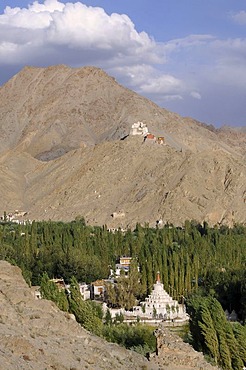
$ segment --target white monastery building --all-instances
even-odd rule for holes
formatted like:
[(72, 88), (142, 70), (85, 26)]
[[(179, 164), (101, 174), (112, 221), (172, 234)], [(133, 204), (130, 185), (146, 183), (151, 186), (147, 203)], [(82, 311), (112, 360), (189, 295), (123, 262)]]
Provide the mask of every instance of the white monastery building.
[(130, 135), (134, 135), (133, 136), (137, 135), (146, 136), (144, 135), (148, 134), (148, 129), (147, 125), (142, 122), (137, 121), (139, 122), (133, 123), (133, 124), (130, 131)]

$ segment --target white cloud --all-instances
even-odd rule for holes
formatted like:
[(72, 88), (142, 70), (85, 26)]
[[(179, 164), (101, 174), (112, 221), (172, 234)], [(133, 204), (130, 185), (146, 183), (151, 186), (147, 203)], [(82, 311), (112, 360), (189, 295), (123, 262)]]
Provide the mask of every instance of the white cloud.
[(211, 35), (207, 34), (191, 34), (193, 35), (188, 35), (187, 37), (176, 39), (171, 40), (167, 42), (166, 47), (169, 52), (173, 52), (178, 51), (182, 49), (189, 49), (197, 47), (205, 46), (210, 42), (215, 39), (215, 37)]
[(164, 101), (165, 97), (169, 100), (174, 99), (182, 99), (180, 94), (185, 91), (185, 85), (181, 80), (176, 78), (170, 74), (165, 74), (162, 72), (158, 71), (153, 67), (149, 65), (142, 65), (137, 65), (125, 67), (117, 67), (112, 69), (112, 73), (119, 76), (123, 79), (125, 84), (130, 87), (134, 88), (134, 90), (141, 94), (148, 96), (160, 95), (160, 96)]
[(235, 13), (231, 15), (232, 19), (237, 23), (241, 25), (245, 25), (246, 23), (246, 11), (242, 10), (242, 11)]
[(183, 100), (183, 97), (180, 95), (164, 95), (166, 96), (162, 97), (162, 102), (175, 101)]
[(215, 40), (210, 46), (209, 50), (213, 56), (213, 64), (206, 70), (207, 78), (210, 74), (210, 79), (216, 82), (222, 86), (226, 86), (234, 88), (243, 87), (245, 88), (246, 84), (246, 39), (237, 38), (235, 39), (219, 40)]
[(193, 91), (189, 94), (194, 98), (199, 100), (203, 97), (200, 96), (202, 95), (196, 91)]
[[(57, 48), (61, 46), (69, 49), (86, 50), (88, 54), (90, 50), (114, 50), (114, 55), (131, 56), (137, 59), (151, 59), (154, 63), (161, 60), (158, 54), (158, 48), (155, 42), (144, 32), (137, 32), (131, 20), (125, 15), (115, 14), (109, 15), (101, 8), (88, 7), (80, 2), (63, 4), (57, 0), (46, 0), (44, 4), (40, 4), (36, 1), (27, 8), (13, 8), (7, 7), (3, 15), (0, 15), (0, 29), (4, 30), (1, 37), (1, 41), (5, 43), (4, 37), (7, 37), (9, 42), (20, 44), (18, 33), (25, 33), (25, 44), (28, 48), (29, 52), (28, 59), (32, 53), (32, 48), (38, 43), (40, 48), (47, 49), (47, 47)], [(33, 34), (32, 30), (39, 30), (39, 33)]]
[(128, 15), (115, 13), (108, 15), (103, 8), (87, 6), (80, 2), (74, 3), (62, 3), (58, 0), (45, 0), (41, 5), (37, 0), (25, 8), (15, 7), (17, 8), (6, 7), (4, 14), (0, 15), (0, 66), (7, 63), (14, 65), (22, 64), (43, 65), (62, 63), (76, 66), (91, 64), (112, 71), (128, 81), (128, 85), (143, 94), (166, 94), (170, 95), (179, 93), (179, 89), (183, 88), (181, 81), (170, 74), (158, 72), (151, 64), (164, 65), (172, 48), (167, 44), (158, 43), (145, 32), (138, 32)]
[(187, 90), (190, 90), (190, 95), (199, 99), (197, 94), (193, 93), (199, 91), (199, 95), (207, 84), (219, 84), (222, 86), (239, 87), (246, 86), (246, 38), (239, 38), (217, 39), (211, 36), (197, 35), (193, 35), (183, 39), (175, 40), (171, 40), (168, 44), (173, 46), (169, 56), (170, 61), (169, 66), (172, 62), (172, 71), (175, 71), (176, 76), (181, 76), (185, 84)]
[(57, 11), (55, 10), (61, 11), (64, 9), (65, 5), (62, 3), (56, 0), (45, 0), (43, 5), (42, 3), (41, 5), (38, 1), (34, 1), (33, 4), (28, 6), (28, 8), (35, 12), (39, 13), (40, 12), (45, 12), (47, 11), (52, 12)]
[[(194, 34), (162, 43), (158, 43), (145, 32), (138, 32), (134, 24), (128, 16), (123, 14), (108, 14), (100, 7), (85, 6), (82, 2), (70, 3), (64, 3), (58, 0), (45, 0), (42, 4), (36, 1), (25, 8), (8, 6), (0, 17), (0, 78), (5, 79), (6, 70), (15, 72), (23, 65), (39, 65), (43, 66), (62, 63), (74, 66), (93, 65), (103, 68), (125, 85), (139, 93), (148, 97), (162, 105), (168, 104), (172, 110), (177, 110), (182, 105), (190, 104), (192, 109), (200, 104), (195, 104), (193, 99), (202, 100), (203, 106), (209, 91), (221, 91), (225, 88), (234, 89), (240, 88), (240, 92), (246, 90), (246, 38), (219, 39), (210, 34)], [(231, 16), (237, 23), (246, 24), (246, 12), (242, 11)]]
[(177, 92), (182, 90), (184, 86), (183, 85), (182, 81), (168, 74), (162, 74), (162, 75), (154, 77), (150, 79), (147, 79), (141, 86), (141, 92), (147, 94), (164, 94), (177, 93)]

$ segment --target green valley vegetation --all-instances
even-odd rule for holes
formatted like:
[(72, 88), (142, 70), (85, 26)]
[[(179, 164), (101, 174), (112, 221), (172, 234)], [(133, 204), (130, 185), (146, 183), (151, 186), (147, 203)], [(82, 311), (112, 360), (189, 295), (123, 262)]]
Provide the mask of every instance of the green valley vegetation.
[(87, 300), (83, 300), (79, 290), (79, 284), (73, 276), (70, 283), (69, 292), (58, 288), (54, 282), (49, 280), (48, 276), (45, 272), (41, 279), (41, 294), (43, 298), (51, 300), (56, 303), (58, 307), (64, 311), (68, 311), (74, 315), (77, 321), (87, 330), (99, 336), (104, 337), (107, 341), (117, 343), (120, 345), (133, 350), (143, 355), (156, 351), (156, 341), (153, 334), (154, 328), (145, 325), (139, 324), (129, 326), (123, 322), (124, 318), (122, 314), (116, 314), (116, 316), (113, 320), (108, 309), (104, 317), (101, 304), (94, 301)]
[[(218, 317), (215, 325), (215, 313), (235, 310), (240, 321), (245, 323), (246, 317), (246, 227), (239, 225), (229, 228), (225, 226), (211, 228), (205, 223), (201, 225), (194, 221), (186, 221), (183, 228), (166, 225), (162, 228), (152, 228), (137, 224), (134, 230), (110, 232), (105, 226), (87, 226), (82, 217), (70, 222), (34, 222), (24, 225), (20, 225), (3, 222), (0, 226), (0, 258), (20, 266), (27, 283), (38, 285), (50, 278), (61, 277), (72, 286), (70, 296), (65, 299), (50, 289), (51, 300), (55, 295), (58, 306), (73, 313), (82, 325), (87, 326), (82, 312), (86, 312), (92, 319), (97, 311), (88, 303), (81, 309), (75, 281), (93, 282), (98, 279), (108, 278), (110, 269), (114, 269), (119, 256), (131, 256), (136, 263), (132, 268), (129, 280), (121, 276), (118, 283), (108, 291), (107, 302), (113, 307), (123, 307), (130, 309), (138, 299), (144, 299), (151, 291), (158, 271), (167, 292), (180, 302), (186, 302), (190, 311), (193, 305), (196, 319), (192, 320), (191, 331), (194, 342), (201, 349), (222, 366), (235, 369), (241, 366), (241, 360), (245, 365), (244, 346), (237, 343), (245, 336), (240, 324), (223, 323), (226, 334), (218, 336), (219, 329), (216, 325), (222, 324)], [(231, 351), (238, 344), (240, 361), (236, 352)], [(122, 330), (120, 322), (115, 330)], [(104, 334), (116, 338), (118, 334)], [(105, 327), (98, 323), (99, 331)], [(199, 302), (193, 297), (202, 297)], [(135, 268), (137, 263), (139, 272)], [(232, 327), (232, 332), (227, 328)]]
[(156, 349), (156, 339), (153, 333), (156, 328), (146, 325), (139, 323), (133, 325), (129, 325), (125, 323), (119, 323), (118, 324), (116, 320), (113, 324), (109, 325), (104, 325), (103, 330), (103, 337), (107, 340), (111, 342), (117, 343), (122, 346), (135, 351), (145, 356), (149, 353), (153, 353)]
[(48, 276), (45, 272), (41, 278), (41, 282), (40, 289), (42, 298), (52, 300), (61, 310), (71, 312), (75, 317), (77, 322), (79, 322), (84, 328), (93, 333), (98, 335), (102, 335), (102, 322), (103, 314), (101, 305), (89, 300), (85, 302), (82, 297), (79, 289), (79, 285), (76, 278), (72, 277), (70, 284), (69, 291), (64, 289), (59, 289), (57, 285), (47, 277)]
[(118, 277), (116, 283), (113, 284), (109, 282), (105, 284), (106, 288), (106, 294), (105, 299), (108, 306), (115, 308), (125, 308), (127, 311), (137, 304), (136, 297), (140, 297), (142, 295), (143, 291), (142, 287), (140, 283), (140, 278), (141, 274), (138, 272), (138, 268), (136, 259), (132, 259), (130, 266), (129, 273), (127, 277), (122, 273), (120, 277)]
[(195, 349), (199, 351), (202, 351), (210, 357), (215, 364), (226, 370), (242, 370), (246, 362), (246, 349), (245, 345), (246, 341), (246, 327), (237, 323), (231, 323), (227, 321), (221, 305), (214, 297), (208, 297), (194, 296), (187, 301), (187, 309), (190, 315), (190, 328), (192, 336), (192, 343)]

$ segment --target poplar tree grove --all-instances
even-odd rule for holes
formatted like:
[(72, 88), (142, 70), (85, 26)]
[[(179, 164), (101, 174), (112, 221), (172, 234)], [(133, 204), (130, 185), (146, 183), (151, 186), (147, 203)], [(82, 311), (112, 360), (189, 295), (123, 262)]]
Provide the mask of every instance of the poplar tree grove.
[[(202, 350), (224, 369), (241, 369), (245, 364), (245, 326), (238, 324), (232, 324), (222, 320), (222, 312), (235, 310), (241, 323), (246, 323), (246, 227), (238, 224), (231, 228), (226, 226), (210, 227), (205, 223), (201, 225), (195, 221), (186, 221), (183, 227), (176, 227), (167, 224), (160, 228), (152, 228), (147, 225), (137, 224), (134, 230), (121, 231), (120, 229), (114, 232), (107, 230), (107, 226), (88, 226), (82, 216), (71, 222), (58, 222), (50, 221), (34, 222), (24, 225), (3, 221), (0, 225), (0, 258), (20, 267), (27, 282), (31, 285), (41, 285), (42, 294), (47, 298), (54, 300), (61, 309), (71, 311), (83, 325), (92, 325), (85, 322), (83, 311), (87, 313), (88, 317), (97, 322), (95, 311), (91, 306), (83, 305), (79, 299), (76, 282), (85, 282), (90, 283), (98, 279), (108, 278), (110, 269), (114, 269), (121, 256), (130, 256), (134, 262), (127, 282), (122, 276), (117, 284), (108, 295), (108, 304), (114, 307), (123, 307), (130, 309), (138, 300), (142, 300), (151, 292), (158, 270), (166, 291), (175, 299), (182, 303), (186, 303), (188, 311), (194, 319), (191, 324), (191, 331), (194, 344), (198, 349)], [(48, 280), (55, 277), (63, 279), (72, 285), (70, 298), (60, 295)], [(97, 331), (93, 325), (90, 330)]]

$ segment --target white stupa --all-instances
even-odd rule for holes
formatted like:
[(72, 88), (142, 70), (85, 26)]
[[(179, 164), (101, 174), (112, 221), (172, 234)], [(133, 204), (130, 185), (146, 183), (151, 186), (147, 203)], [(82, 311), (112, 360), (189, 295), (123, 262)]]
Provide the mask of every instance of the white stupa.
[(188, 320), (188, 316), (185, 311), (185, 306), (172, 298), (164, 289), (163, 285), (160, 280), (160, 274), (158, 271), (156, 282), (152, 291), (150, 295), (144, 301), (140, 302), (140, 306), (135, 306), (133, 309), (135, 314), (142, 318), (146, 318), (151, 319), (151, 318), (168, 320), (179, 319), (183, 321)]

